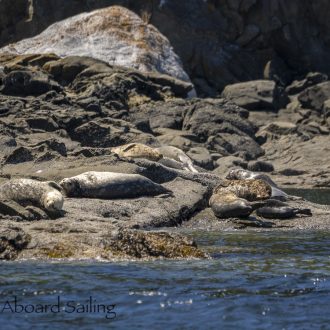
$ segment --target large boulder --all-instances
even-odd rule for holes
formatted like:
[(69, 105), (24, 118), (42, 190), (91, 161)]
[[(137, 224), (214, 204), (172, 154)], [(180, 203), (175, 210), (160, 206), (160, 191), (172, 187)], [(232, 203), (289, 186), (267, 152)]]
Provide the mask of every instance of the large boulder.
[(118, 6), (114, 6), (102, 9), (88, 13), (84, 13), (59, 22), (52, 25), (39, 35), (33, 38), (24, 40), (14, 44), (5, 47), (0, 51), (19, 54), (34, 53), (54, 53), (60, 56), (70, 56), (74, 55), (89, 56), (102, 60), (108, 63), (136, 69), (144, 72), (153, 71), (167, 74), (182, 80), (189, 81), (189, 78), (183, 69), (179, 58), (174, 51), (168, 39), (164, 36), (153, 26), (144, 21), (137, 15), (125, 8)]

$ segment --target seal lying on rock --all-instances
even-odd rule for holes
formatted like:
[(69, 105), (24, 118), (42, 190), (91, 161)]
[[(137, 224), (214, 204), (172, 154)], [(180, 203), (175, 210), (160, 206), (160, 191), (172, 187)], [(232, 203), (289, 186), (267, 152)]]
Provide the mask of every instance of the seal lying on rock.
[(272, 190), (272, 197), (281, 197), (285, 199), (289, 198), (296, 199), (301, 199), (295, 196), (290, 196), (280, 189), (279, 188), (276, 184), (268, 175), (264, 174), (257, 173), (242, 169), (238, 168), (235, 169), (231, 169), (226, 176), (226, 179), (233, 180), (247, 180), (258, 179), (262, 180), (270, 185)]
[(257, 180), (226, 180), (220, 184), (213, 190), (213, 194), (210, 199), (209, 203), (215, 215), (220, 218), (241, 217), (246, 217), (250, 215), (256, 207), (264, 205), (262, 204), (252, 204), (251, 202), (263, 200), (270, 198), (271, 194), (271, 187), (264, 181), (256, 179)]
[(68, 197), (76, 197), (99, 198), (105, 199), (124, 198), (133, 198), (141, 196), (151, 196), (163, 194), (171, 195), (173, 193), (164, 187), (139, 174), (131, 174), (108, 172), (98, 172), (90, 171), (70, 178), (66, 178), (61, 181), (60, 184)]
[(216, 187), (214, 189), (213, 193), (233, 192), (237, 197), (245, 199), (249, 201), (254, 201), (268, 199), (271, 197), (272, 190), (270, 185), (262, 180), (256, 179), (252, 179), (250, 180), (226, 180), (221, 183)]
[(156, 161), (160, 160), (163, 156), (161, 153), (153, 148), (143, 144), (139, 143), (131, 143), (129, 144), (128, 144), (112, 148), (111, 151), (121, 157), (142, 158), (144, 158), (152, 161)]
[[(176, 147), (170, 146), (162, 146), (162, 147), (154, 148), (159, 152), (165, 157), (171, 159), (182, 164), (184, 170), (189, 170), (187, 171), (198, 173), (197, 169), (193, 166), (193, 163), (191, 159), (180, 149)], [(170, 162), (168, 162), (169, 166), (170, 168)]]
[(299, 214), (308, 216), (312, 216), (312, 213), (310, 209), (304, 209), (294, 208), (287, 206), (279, 206), (275, 207), (266, 206), (259, 208), (258, 208), (256, 212), (257, 215), (261, 217), (273, 219), (287, 219), (292, 218)]
[(63, 196), (61, 192), (61, 187), (57, 183), (49, 181), (45, 182), (29, 179), (13, 179), (6, 182), (0, 186), (0, 199), (12, 200), (20, 204), (25, 205), (31, 203), (36, 206), (40, 207), (49, 212), (57, 212), (62, 210), (64, 201)]
[(238, 198), (236, 194), (232, 192), (227, 192), (225, 193), (221, 193), (213, 194), (210, 199), (209, 203), (215, 215), (220, 218), (241, 217), (246, 217), (250, 215), (253, 211), (253, 209), (247, 200), (242, 198)]

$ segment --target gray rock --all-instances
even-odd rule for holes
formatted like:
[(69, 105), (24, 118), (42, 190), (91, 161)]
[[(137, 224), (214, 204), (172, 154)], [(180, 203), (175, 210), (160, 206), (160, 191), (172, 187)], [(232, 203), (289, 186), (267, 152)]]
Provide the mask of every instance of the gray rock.
[(326, 81), (313, 86), (306, 89), (302, 92), (299, 94), (298, 99), (304, 108), (311, 109), (318, 111), (320, 114), (322, 111), (323, 105), (326, 100), (330, 99), (330, 81)]
[(213, 160), (209, 152), (206, 148), (202, 147), (193, 147), (195, 148), (191, 148), (187, 154), (194, 162), (196, 164), (201, 167), (206, 169), (211, 170), (213, 169)]
[(20, 228), (11, 226), (12, 227), (6, 228), (0, 227), (0, 260), (11, 260), (16, 259), (19, 253), (27, 246), (30, 241), (31, 237), (27, 234)]
[(283, 92), (279, 90), (274, 81), (264, 80), (255, 80), (257, 81), (252, 81), (234, 84), (226, 86), (221, 95), (225, 98), (246, 109), (251, 110), (274, 110), (284, 106), (288, 101), (285, 95), (281, 95)]

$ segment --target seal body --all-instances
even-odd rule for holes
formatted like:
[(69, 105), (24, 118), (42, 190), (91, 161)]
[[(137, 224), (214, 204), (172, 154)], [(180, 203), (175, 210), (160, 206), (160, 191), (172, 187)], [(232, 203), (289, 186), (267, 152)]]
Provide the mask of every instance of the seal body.
[[(210, 199), (209, 203), (215, 215), (220, 218), (241, 217), (248, 217), (255, 209), (264, 205), (265, 204), (257, 202), (270, 198), (271, 194), (271, 188), (268, 184), (261, 180), (226, 180), (213, 189), (213, 194)], [(256, 201), (257, 203), (251, 203)]]
[(126, 198), (133, 198), (141, 196), (168, 194), (172, 194), (172, 192), (164, 187), (139, 174), (129, 174), (109, 172), (99, 172), (89, 171), (73, 177), (63, 179), (60, 184), (68, 197), (76, 197), (99, 198), (105, 199)]
[(287, 198), (290, 196), (287, 194), (279, 188), (276, 184), (269, 176), (265, 174), (257, 173), (250, 171), (236, 168), (229, 171), (227, 175), (226, 174), (226, 179), (233, 180), (245, 180), (258, 179), (263, 181), (267, 183), (271, 186), (272, 190), (272, 197), (280, 197)]
[(263, 218), (278, 219), (287, 219), (292, 218), (299, 214), (309, 216), (313, 215), (312, 214), (310, 209), (302, 209), (294, 208), (287, 206), (275, 206), (277, 207), (263, 206), (265, 207), (258, 208), (256, 212), (258, 216), (265, 217)]
[(131, 143), (125, 145), (119, 146), (111, 149), (111, 151), (121, 157), (142, 158), (144, 158), (153, 161), (157, 161), (161, 159), (163, 157), (161, 153), (153, 148), (143, 144), (139, 143)]
[(219, 218), (242, 217), (246, 217), (250, 215), (253, 211), (253, 209), (245, 199), (239, 198), (232, 192), (226, 192), (222, 193), (213, 194), (209, 202), (210, 205), (214, 214)]
[(183, 163), (177, 161), (171, 158), (165, 157), (163, 157), (157, 162), (165, 166), (176, 169), (182, 170), (186, 170), (186, 169)]
[(45, 182), (29, 179), (13, 179), (6, 182), (0, 186), (0, 198), (5, 199), (13, 200), (20, 204), (32, 204), (42, 208), (50, 212), (54, 212), (62, 210), (63, 206), (64, 200), (63, 196), (61, 192), (61, 187), (54, 182), (49, 181)]
[[(180, 149), (176, 147), (170, 146), (162, 146), (154, 149), (160, 152), (163, 156), (174, 160), (182, 164), (184, 169), (188, 171), (198, 173), (197, 169), (193, 166), (193, 163), (191, 159)], [(169, 161), (168, 164), (170, 165)]]
[(254, 201), (266, 199), (271, 198), (272, 190), (270, 185), (262, 180), (256, 179), (252, 179), (250, 180), (226, 180), (220, 184), (214, 189), (213, 193), (233, 192), (238, 198), (243, 198), (249, 201)]

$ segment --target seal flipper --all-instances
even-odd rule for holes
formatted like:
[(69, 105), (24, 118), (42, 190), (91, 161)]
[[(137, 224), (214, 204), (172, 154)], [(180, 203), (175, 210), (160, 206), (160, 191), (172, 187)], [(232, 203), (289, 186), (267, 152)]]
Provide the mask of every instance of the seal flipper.
[(63, 190), (63, 188), (57, 183), (53, 181), (47, 181), (47, 183), (50, 187), (54, 188), (59, 191), (62, 192)]
[(195, 169), (195, 168), (190, 162), (187, 166), (190, 171), (194, 173), (199, 173), (197, 169)]
[(312, 216), (312, 212), (311, 209), (297, 209), (299, 208), (295, 209), (294, 210), (295, 215), (300, 214), (308, 216)]
[(179, 160), (184, 164), (184, 168), (190, 171), (190, 172), (197, 173), (198, 173), (198, 170), (195, 169), (193, 165), (192, 160), (186, 155), (178, 155)]

